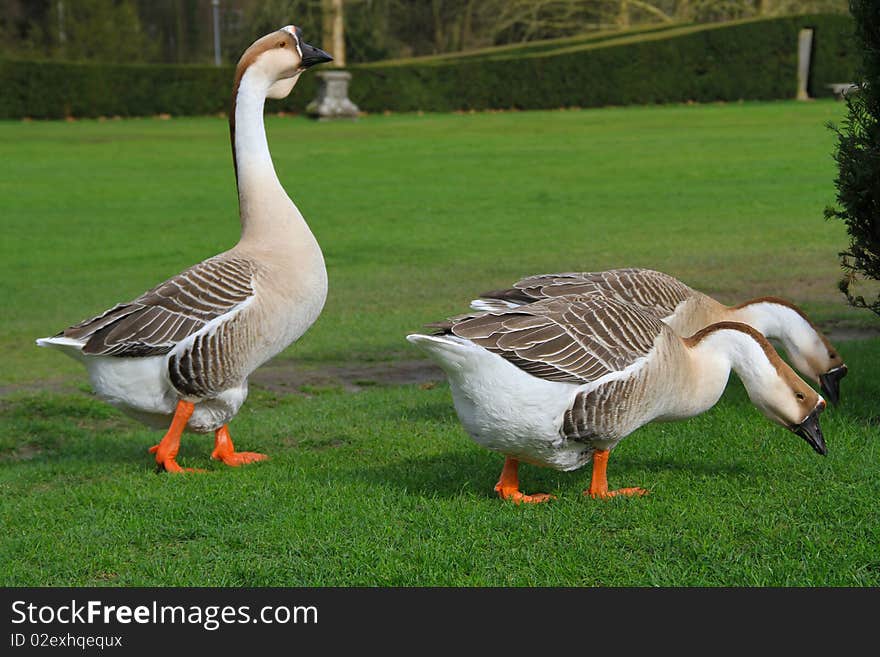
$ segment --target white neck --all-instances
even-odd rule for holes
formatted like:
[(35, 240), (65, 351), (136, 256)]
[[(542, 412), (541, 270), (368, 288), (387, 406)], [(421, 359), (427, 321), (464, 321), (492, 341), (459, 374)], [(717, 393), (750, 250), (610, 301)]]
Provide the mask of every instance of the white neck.
[(817, 374), (808, 362), (806, 354), (824, 352), (820, 337), (808, 321), (793, 309), (783, 304), (770, 301), (761, 301), (738, 308), (730, 308), (727, 313), (727, 320), (747, 323), (769, 338), (779, 339), (790, 358), (797, 369), (815, 379)]
[(288, 196), (277, 177), (268, 146), (264, 122), (264, 107), (266, 95), (273, 82), (258, 66), (251, 66), (244, 72), (235, 98), (233, 135), (242, 232), (240, 245), (269, 248), (288, 245), (292, 242), (314, 242), (313, 236), (300, 212)]
[(726, 319), (749, 324), (766, 336), (781, 339), (794, 328), (797, 331), (812, 331), (808, 322), (799, 314), (791, 308), (782, 304), (769, 301), (762, 301), (757, 303), (753, 303), (737, 308), (729, 308)]
[(758, 390), (767, 380), (776, 380), (778, 374), (761, 346), (752, 336), (739, 330), (722, 328), (711, 332), (694, 345), (685, 347), (691, 359), (687, 393), (679, 395), (680, 403), (676, 417), (689, 417), (703, 412), (714, 406), (724, 391), (732, 368), (749, 391)]

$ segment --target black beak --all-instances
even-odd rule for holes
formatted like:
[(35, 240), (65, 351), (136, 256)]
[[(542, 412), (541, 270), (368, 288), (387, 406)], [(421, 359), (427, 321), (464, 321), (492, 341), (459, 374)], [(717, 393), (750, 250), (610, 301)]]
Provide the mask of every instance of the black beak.
[(333, 57), (324, 51), (320, 49), (303, 42), (300, 45), (302, 55), (301, 66), (304, 69), (308, 68), (312, 66), (326, 62), (332, 61)]
[(827, 449), (819, 423), (818, 416), (821, 411), (824, 407), (824, 403), (821, 402), (807, 417), (801, 424), (789, 427), (792, 431), (805, 440), (815, 451), (821, 455), (827, 455)]
[(829, 400), (832, 404), (837, 405), (839, 401), (840, 380), (846, 375), (848, 371), (846, 365), (842, 365), (823, 374), (819, 378), (823, 393)]

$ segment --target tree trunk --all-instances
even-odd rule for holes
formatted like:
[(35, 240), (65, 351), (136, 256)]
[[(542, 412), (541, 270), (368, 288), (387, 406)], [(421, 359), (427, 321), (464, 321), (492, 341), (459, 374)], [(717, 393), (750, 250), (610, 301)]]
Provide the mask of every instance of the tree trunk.
[(617, 24), (619, 29), (625, 29), (629, 28), (630, 24), (629, 17), (629, 5), (628, 0), (620, 0), (620, 7), (617, 19)]
[(675, 18), (680, 21), (686, 21), (690, 20), (690, 5), (689, 0), (681, 0), (676, 4), (675, 13)]
[(183, 7), (179, 4), (177, 4), (174, 11), (175, 25), (174, 29), (175, 33), (175, 59), (176, 63), (181, 64), (185, 62), (185, 32), (183, 11)]
[(432, 0), (433, 31), (434, 33), (434, 53), (440, 53), (444, 52), (444, 40), (445, 42), (442, 18), (442, 0)]
[(343, 0), (322, 0), (322, 48), (328, 51), (334, 58), (332, 65), (341, 68), (346, 66), (345, 49), (344, 25)]
[(468, 0), (463, 12), (463, 14), (459, 39), (459, 50), (466, 50), (471, 41), (473, 2), (473, 0)]

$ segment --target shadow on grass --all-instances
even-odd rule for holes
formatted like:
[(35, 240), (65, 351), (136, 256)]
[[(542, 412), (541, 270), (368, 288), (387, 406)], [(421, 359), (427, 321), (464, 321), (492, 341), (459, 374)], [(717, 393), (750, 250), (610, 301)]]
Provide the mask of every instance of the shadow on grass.
[[(459, 423), (458, 417), (452, 404), (444, 400), (424, 403), (420, 403), (410, 407), (405, 410), (405, 418), (413, 421), (441, 423), (450, 425)], [(388, 409), (384, 413), (385, 417), (395, 420), (401, 420), (401, 413), (396, 409)]]
[[(452, 498), (471, 493), (487, 497), (495, 497), (494, 486), (500, 474), (504, 461), (502, 455), (487, 453), (451, 453), (428, 457), (409, 458), (392, 463), (368, 468), (346, 471), (346, 475), (363, 480), (367, 484), (391, 485), (411, 494)], [(664, 472), (672, 471), (697, 478), (708, 477), (726, 478), (747, 476), (750, 471), (740, 463), (729, 462), (666, 460), (656, 456), (644, 457), (628, 455), (617, 460), (611, 459), (607, 470), (611, 486), (647, 485), (646, 479), (656, 479)], [(519, 472), (521, 490), (527, 493), (577, 489), (582, 490), (589, 487), (592, 469), (591, 462), (576, 471), (564, 472), (522, 463)]]
[[(0, 409), (0, 465), (8, 467), (67, 462), (84, 462), (132, 466), (151, 469), (155, 467), (154, 455), (148, 453), (149, 447), (159, 442), (163, 435), (161, 431), (151, 432), (107, 404), (87, 396), (67, 395), (59, 396), (45, 393), (3, 399)], [(213, 437), (185, 433), (179, 457), (183, 466), (208, 467), (213, 446)]]
[(833, 414), (837, 414), (851, 418), (853, 421), (863, 425), (867, 428), (875, 428), (880, 426), (880, 411), (876, 403), (876, 396), (872, 396), (871, 392), (866, 393), (859, 397), (855, 396), (859, 391), (854, 394), (850, 393), (849, 398), (841, 400), (838, 406), (835, 406), (827, 410), (826, 413)]

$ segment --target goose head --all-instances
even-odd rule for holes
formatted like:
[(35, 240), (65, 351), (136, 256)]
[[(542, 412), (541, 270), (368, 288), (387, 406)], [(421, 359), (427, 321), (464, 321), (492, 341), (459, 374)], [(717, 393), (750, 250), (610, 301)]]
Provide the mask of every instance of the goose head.
[(811, 325), (800, 331), (795, 333), (782, 342), (794, 342), (785, 346), (792, 363), (799, 371), (821, 386), (822, 392), (834, 404), (838, 404), (840, 393), (840, 380), (846, 375), (848, 370), (839, 353), (827, 339)]
[[(734, 310), (746, 313), (750, 324), (759, 328), (763, 323), (768, 329), (772, 326), (776, 335), (781, 341), (793, 366), (806, 377), (820, 386), (824, 395), (834, 404), (839, 403), (840, 381), (847, 373), (847, 369), (839, 352), (798, 306), (785, 299), (777, 297), (760, 297), (736, 306)], [(768, 330), (758, 328), (768, 334)]]
[(302, 72), (317, 64), (332, 61), (332, 56), (320, 49), (305, 42), (300, 27), (289, 25), (256, 40), (242, 55), (236, 67), (236, 81), (240, 80), (246, 72), (259, 73), (268, 86), (266, 92), (266, 98), (281, 99), (289, 95)]
[(825, 400), (805, 382), (794, 371), (779, 355), (767, 339), (752, 326), (738, 322), (723, 321), (704, 328), (684, 341), (689, 347), (700, 349), (703, 344), (711, 352), (726, 355), (728, 366), (733, 368), (741, 379), (752, 402), (766, 418), (790, 430), (802, 438), (819, 454), (827, 455), (827, 449), (817, 417), (826, 407)]
[(827, 449), (818, 419), (819, 414), (826, 408), (825, 400), (805, 382), (777, 355), (771, 362), (772, 371), (767, 370), (747, 383), (747, 392), (754, 405), (770, 420), (788, 429), (802, 438), (819, 454), (826, 455)]

